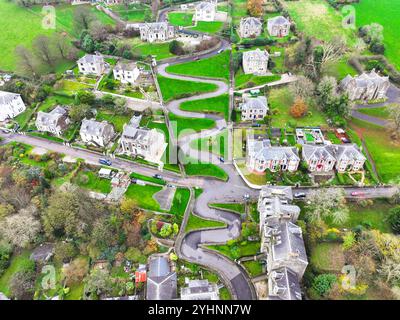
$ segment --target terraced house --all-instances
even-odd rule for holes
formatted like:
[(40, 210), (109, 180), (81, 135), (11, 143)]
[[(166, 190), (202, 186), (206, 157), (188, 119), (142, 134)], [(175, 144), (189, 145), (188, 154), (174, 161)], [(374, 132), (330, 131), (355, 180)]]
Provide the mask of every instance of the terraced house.
[(129, 84), (127, 83), (133, 84), (138, 78), (140, 74), (140, 70), (135, 62), (123, 63), (125, 62), (118, 62), (114, 68), (113, 71), (114, 78), (124, 84)]
[(252, 97), (248, 95), (243, 95), (243, 103), (238, 107), (241, 112), (241, 121), (258, 120), (262, 120), (266, 116), (269, 109), (268, 106), (267, 98), (264, 96)]
[(245, 74), (265, 75), (268, 73), (268, 69), (269, 53), (265, 50), (260, 50), (258, 47), (256, 50), (248, 51), (244, 52), (242, 60), (243, 70)]
[(291, 25), (289, 20), (282, 16), (278, 16), (273, 18), (268, 19), (267, 24), (267, 29), (269, 33), (271, 36), (280, 37), (284, 37), (288, 35), (289, 35), (290, 29), (290, 25)]
[(150, 42), (150, 43), (159, 41), (161, 42), (169, 40), (175, 37), (175, 27), (170, 25), (166, 22), (155, 22), (153, 23), (144, 23), (139, 25), (140, 35), (141, 40), (144, 41)]
[(207, 280), (190, 280), (189, 278), (185, 278), (185, 282), (186, 286), (181, 288), (181, 300), (219, 300), (219, 291), (217, 283), (211, 283)]
[(104, 56), (98, 55), (87, 54), (81, 58), (77, 61), (79, 72), (85, 75), (95, 75), (99, 76), (106, 72), (106, 64), (103, 57)]
[(302, 148), (302, 154), (303, 160), (307, 163), (309, 172), (329, 172), (333, 170), (336, 163), (334, 148), (330, 145), (323, 145), (321, 146), (304, 144)]
[(348, 171), (353, 172), (362, 170), (366, 160), (366, 158), (359, 149), (356, 144), (346, 144), (344, 145), (335, 145), (336, 164), (336, 168), (338, 172), (344, 172)]
[(249, 171), (257, 173), (264, 173), (268, 168), (271, 172), (284, 171), (293, 172), (297, 170), (301, 159), (299, 158), (297, 148), (293, 147), (277, 146), (271, 146), (271, 141), (264, 136), (247, 135), (247, 142), (246, 166)]
[(49, 132), (57, 136), (61, 136), (62, 132), (67, 128), (70, 121), (67, 112), (64, 108), (60, 106), (56, 106), (53, 110), (48, 113), (40, 111), (38, 113), (35, 124), (38, 130), (44, 132)]
[(81, 126), (80, 131), (80, 136), (83, 142), (87, 144), (91, 144), (96, 146), (103, 147), (107, 146), (108, 144), (113, 138), (115, 134), (113, 126), (106, 121), (99, 122), (94, 120), (90, 120), (84, 119)]
[(0, 121), (4, 121), (7, 119), (13, 118), (20, 114), (26, 110), (26, 107), (22, 99), (20, 94), (13, 93), (4, 91), (0, 91)]
[(262, 31), (262, 23), (260, 19), (259, 18), (251, 17), (245, 17), (240, 20), (239, 31), (238, 30), (240, 37), (245, 38), (254, 38), (260, 36)]

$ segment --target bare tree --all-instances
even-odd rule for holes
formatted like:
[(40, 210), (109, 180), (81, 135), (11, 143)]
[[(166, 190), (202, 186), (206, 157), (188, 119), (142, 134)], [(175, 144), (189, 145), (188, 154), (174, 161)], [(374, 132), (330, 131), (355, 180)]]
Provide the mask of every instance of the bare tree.
[(88, 30), (91, 22), (95, 21), (95, 17), (91, 11), (88, 7), (80, 6), (79, 6), (74, 10), (73, 17), (74, 25), (75, 29), (79, 32), (83, 30)]
[(400, 136), (400, 105), (398, 104), (389, 104), (391, 105), (387, 106), (391, 120), (391, 125), (393, 129), (396, 136)]
[(55, 49), (62, 59), (68, 59), (71, 48), (71, 46), (68, 41), (67, 36), (62, 34), (54, 33), (51, 39), (52, 44)]
[(54, 57), (50, 39), (49, 37), (41, 35), (36, 38), (33, 43), (34, 52), (37, 57), (45, 63), (50, 64), (48, 65), (53, 66), (54, 62)]
[(20, 71), (25, 74), (32, 76), (36, 76), (36, 66), (33, 55), (31, 53), (27, 48), (22, 45), (18, 45), (15, 50), (15, 52), (18, 58), (18, 65), (21, 70)]
[(305, 100), (306, 99), (314, 92), (315, 88), (314, 83), (308, 78), (304, 76), (300, 75), (299, 77), (298, 75), (297, 81), (291, 83), (289, 87), (290, 91), (292, 92), (294, 96), (300, 97)]

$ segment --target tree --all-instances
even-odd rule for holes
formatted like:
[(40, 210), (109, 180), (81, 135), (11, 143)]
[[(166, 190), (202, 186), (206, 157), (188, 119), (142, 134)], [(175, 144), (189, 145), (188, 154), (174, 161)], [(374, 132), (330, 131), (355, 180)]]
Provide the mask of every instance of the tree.
[(324, 188), (326, 189), (311, 190), (307, 196), (308, 202), (306, 206), (306, 217), (312, 222), (316, 222), (324, 220), (326, 218), (331, 218), (335, 223), (340, 224), (344, 222), (348, 219), (348, 215), (349, 211), (346, 205), (345, 193), (343, 189), (337, 188)]
[(294, 96), (302, 98), (304, 100), (311, 96), (315, 90), (315, 86), (313, 82), (308, 78), (304, 76), (300, 75), (297, 80), (297, 81), (292, 82), (289, 86), (290, 91), (292, 92)]
[(51, 39), (52, 46), (54, 47), (56, 51), (62, 59), (64, 59), (68, 60), (69, 58), (69, 53), (71, 49), (71, 46), (67, 38), (67, 35), (56, 33), (54, 33)]
[(34, 290), (35, 282), (35, 274), (33, 270), (24, 270), (16, 273), (12, 276), (9, 287), (12, 297), (18, 300), (28, 300), (32, 299)]
[(11, 256), (11, 255), (13, 251), (12, 245), (4, 240), (0, 240), (0, 277), (4, 272), (7, 268), (8, 268)]
[(78, 104), (70, 107), (69, 112), (69, 116), (74, 123), (80, 123), (85, 117), (89, 117), (91, 108), (89, 105), (85, 104)]
[(389, 210), (389, 214), (387, 218), (388, 221), (391, 226), (391, 227), (395, 233), (399, 234), (400, 232), (400, 208), (399, 206)]
[(89, 264), (87, 259), (82, 257), (80, 257), (75, 259), (70, 263), (64, 267), (63, 266), (62, 272), (64, 276), (65, 282), (67, 286), (70, 286), (77, 283), (81, 283), (87, 274), (89, 270)]
[(100, 103), (105, 107), (109, 109), (113, 109), (115, 105), (115, 100), (114, 96), (110, 95), (111, 94), (106, 94), (102, 96)]
[(172, 54), (179, 55), (183, 55), (185, 53), (183, 47), (182, 43), (176, 40), (174, 40), (169, 43), (169, 50)]
[(247, 3), (247, 9), (251, 16), (260, 17), (263, 13), (263, 0), (248, 0)]
[(92, 92), (81, 90), (77, 92), (76, 97), (76, 102), (81, 104), (92, 105), (94, 104), (96, 96), (95, 98), (95, 96)]
[(122, 201), (120, 207), (122, 213), (127, 214), (132, 214), (137, 208), (137, 204), (135, 200), (128, 198), (125, 197)]
[(15, 50), (16, 55), (18, 59), (18, 64), (17, 64), (21, 72), (30, 76), (36, 76), (36, 63), (32, 54), (27, 48), (22, 45), (18, 45)]
[(145, 263), (147, 258), (142, 253), (138, 248), (134, 247), (129, 247), (127, 251), (125, 253), (125, 258), (134, 263)]
[(169, 237), (172, 233), (173, 229), (172, 231), (172, 225), (168, 223), (165, 223), (162, 227), (160, 231), (160, 236), (164, 238), (165, 238)]
[(45, 63), (51, 66), (53, 66), (54, 62), (54, 55), (52, 45), (49, 37), (45, 36), (42, 35), (35, 38), (33, 42), (33, 49), (35, 54), (38, 58), (39, 59)]
[(116, 98), (114, 102), (115, 106), (115, 113), (118, 114), (125, 114), (127, 110), (127, 102), (125, 98)]
[(381, 264), (381, 265), (378, 271), (384, 278), (385, 276), (385, 282), (388, 283), (394, 284), (398, 283), (399, 280), (400, 282), (400, 253), (397, 252), (394, 256), (390, 257), (385, 257)]
[(333, 287), (336, 282), (337, 282), (337, 278), (336, 275), (332, 274), (321, 274), (314, 278), (312, 286), (314, 290), (316, 290), (319, 295), (322, 296), (326, 296), (330, 291)]
[(92, 22), (96, 19), (90, 8), (89, 8), (85, 6), (77, 6), (74, 11), (73, 14), (73, 23), (76, 31), (80, 32), (80, 31), (84, 30), (88, 30), (91, 22)]
[(396, 136), (400, 136), (400, 105), (398, 104), (389, 104), (391, 105), (387, 106), (390, 118), (391, 118), (391, 125)]
[(78, 254), (77, 250), (73, 243), (69, 242), (61, 241), (56, 243), (54, 250), (54, 257), (55, 261), (62, 263), (64, 263), (68, 262)]
[(295, 118), (300, 118), (307, 114), (308, 109), (306, 104), (305, 103), (302, 98), (298, 97), (293, 104), (290, 109), (290, 114)]
[(112, 289), (112, 284), (111, 279), (107, 270), (103, 269), (94, 269), (89, 276), (85, 279), (84, 294), (84, 299), (92, 300), (97, 299), (101, 294), (105, 294), (109, 293)]
[(94, 52), (95, 48), (95, 43), (93, 39), (90, 34), (87, 34), (83, 39), (82, 43), (81, 44), (82, 49), (86, 52), (90, 53)]

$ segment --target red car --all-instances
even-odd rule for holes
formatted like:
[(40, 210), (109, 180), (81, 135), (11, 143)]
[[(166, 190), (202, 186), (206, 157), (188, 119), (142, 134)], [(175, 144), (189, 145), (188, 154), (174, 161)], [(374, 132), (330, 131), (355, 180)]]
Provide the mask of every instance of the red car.
[(350, 194), (353, 196), (363, 196), (366, 194), (363, 192), (359, 191), (355, 191)]

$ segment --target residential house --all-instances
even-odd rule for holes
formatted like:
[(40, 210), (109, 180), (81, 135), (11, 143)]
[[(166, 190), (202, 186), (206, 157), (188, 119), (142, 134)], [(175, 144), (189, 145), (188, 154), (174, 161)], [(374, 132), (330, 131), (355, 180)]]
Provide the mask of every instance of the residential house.
[(247, 144), (246, 163), (247, 169), (253, 172), (261, 173), (268, 169), (272, 172), (283, 171), (288, 171), (293, 172), (297, 170), (301, 159), (299, 158), (297, 148), (293, 147), (271, 146), (270, 140), (263, 136), (247, 135)]
[(355, 171), (359, 171), (364, 169), (363, 168), (366, 158), (359, 149), (356, 144), (345, 144), (341, 145), (335, 145), (336, 166), (337, 172)]
[(149, 42), (166, 41), (171, 39), (175, 37), (175, 30), (174, 26), (169, 25), (167, 22), (155, 22), (153, 23), (144, 23), (139, 25), (140, 35), (141, 40)]
[(261, 244), (261, 251), (266, 252), (267, 256), (267, 270), (269, 274), (274, 270), (284, 267), (289, 268), (296, 273), (299, 280), (301, 279), (308, 265), (308, 261), (301, 228), (290, 221), (284, 221), (272, 225), (268, 225), (263, 228)]
[(243, 99), (243, 103), (239, 106), (239, 108), (241, 112), (241, 121), (257, 120), (261, 120), (266, 116), (269, 109), (268, 106), (267, 98), (264, 96), (252, 97), (248, 95), (244, 95)]
[(103, 57), (104, 56), (98, 55), (87, 54), (81, 58), (77, 61), (78, 67), (80, 72), (85, 75), (95, 75), (99, 76), (106, 72), (106, 64)]
[(283, 267), (274, 270), (269, 273), (268, 280), (268, 300), (302, 300), (301, 290), (298, 277), (296, 273), (287, 267)]
[(127, 83), (133, 84), (138, 78), (140, 74), (140, 71), (135, 62), (127, 62), (129, 63), (118, 62), (114, 68), (113, 71), (114, 78), (124, 84), (129, 84)]
[(113, 138), (115, 134), (113, 126), (106, 121), (99, 122), (94, 120), (90, 120), (84, 119), (82, 122), (80, 130), (80, 136), (83, 142), (89, 144), (93, 144), (97, 146), (104, 147), (108, 145), (108, 144)]
[(64, 108), (60, 106), (56, 106), (53, 110), (48, 113), (39, 110), (35, 123), (38, 130), (44, 132), (49, 132), (57, 136), (61, 136), (62, 132), (67, 128), (70, 121), (67, 112)]
[(239, 30), (238, 32), (241, 38), (255, 38), (261, 35), (262, 29), (262, 23), (260, 19), (259, 18), (251, 17), (245, 17), (240, 20)]
[(4, 91), (0, 91), (0, 121), (4, 121), (7, 119), (13, 118), (20, 114), (26, 110), (26, 107), (22, 99), (20, 94), (13, 93)]
[(120, 141), (121, 153), (134, 157), (138, 156), (144, 158), (146, 161), (158, 163), (164, 152), (167, 145), (163, 133), (159, 132), (155, 129), (143, 128), (139, 127), (139, 123), (133, 118), (129, 123), (124, 125), (123, 132), (121, 136)]
[(290, 25), (291, 25), (289, 20), (282, 16), (279, 16), (268, 19), (267, 23), (267, 27), (268, 31), (271, 36), (280, 37), (284, 37), (288, 35), (289, 35), (290, 29)]
[(345, 92), (347, 92), (350, 100), (356, 100), (369, 101), (373, 100), (386, 99), (386, 95), (388, 90), (390, 86), (389, 77), (387, 76), (381, 76), (373, 70), (369, 73), (365, 72), (359, 76), (353, 77), (351, 75), (347, 75), (340, 83), (340, 88)]
[(210, 22), (215, 20), (215, 16), (217, 11), (217, 7), (215, 3), (207, 1), (203, 1), (196, 5), (195, 9), (195, 13), (193, 17), (194, 22), (195, 21), (206, 21)]
[(153, 256), (149, 258), (149, 269), (146, 286), (146, 300), (171, 300), (177, 298), (177, 277), (175, 272), (172, 272), (167, 258), (162, 256)]
[(181, 300), (219, 300), (219, 291), (217, 283), (211, 283), (207, 280), (191, 280), (185, 277), (185, 281), (186, 287), (181, 287)]
[(303, 160), (307, 163), (309, 172), (329, 172), (333, 170), (336, 163), (336, 159), (334, 149), (331, 145), (310, 145), (304, 144), (302, 147), (302, 154)]
[(243, 68), (245, 74), (265, 75), (268, 73), (268, 69), (269, 53), (265, 50), (261, 50), (258, 48), (255, 50), (249, 51), (245, 51), (243, 54), (242, 62)]

